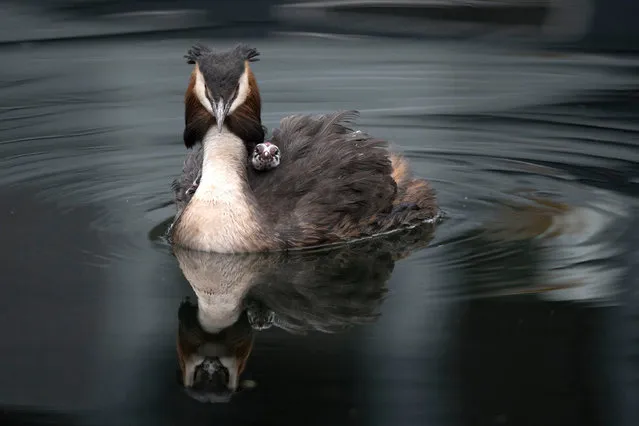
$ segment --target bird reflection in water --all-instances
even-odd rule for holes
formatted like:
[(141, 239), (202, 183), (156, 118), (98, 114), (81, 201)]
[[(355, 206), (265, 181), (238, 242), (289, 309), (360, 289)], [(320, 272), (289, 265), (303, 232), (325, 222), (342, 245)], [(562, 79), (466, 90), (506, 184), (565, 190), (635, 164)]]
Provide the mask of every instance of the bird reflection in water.
[(201, 402), (228, 402), (234, 394), (249, 387), (240, 380), (252, 350), (255, 332), (275, 326), (291, 333), (302, 334), (312, 331), (331, 333), (343, 331), (355, 326), (374, 322), (379, 316), (380, 308), (387, 290), (386, 286), (396, 262), (418, 249), (427, 246), (432, 237), (433, 225), (424, 225), (385, 236), (331, 248), (283, 252), (235, 255), (200, 252), (174, 247), (173, 251), (181, 269), (196, 295), (196, 304), (186, 299), (180, 306), (177, 345), (181, 384), (189, 396)]

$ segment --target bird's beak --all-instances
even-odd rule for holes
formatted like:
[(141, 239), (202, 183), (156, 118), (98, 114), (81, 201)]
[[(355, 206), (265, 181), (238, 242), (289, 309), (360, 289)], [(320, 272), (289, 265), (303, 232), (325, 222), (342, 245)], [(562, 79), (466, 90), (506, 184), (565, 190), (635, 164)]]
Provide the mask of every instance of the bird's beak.
[(230, 105), (225, 104), (224, 100), (220, 99), (216, 105), (215, 111), (215, 115), (217, 123), (218, 131), (221, 133), (223, 126), (229, 110), (230, 109)]

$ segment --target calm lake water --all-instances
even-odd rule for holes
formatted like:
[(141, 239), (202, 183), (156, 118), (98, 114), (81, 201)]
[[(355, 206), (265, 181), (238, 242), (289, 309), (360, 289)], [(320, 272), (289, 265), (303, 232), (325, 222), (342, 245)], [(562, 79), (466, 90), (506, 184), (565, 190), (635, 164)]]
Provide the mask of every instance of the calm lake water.
[(178, 425), (621, 425), (637, 424), (635, 403), (639, 398), (639, 290), (636, 286), (639, 173), (639, 59), (608, 55), (556, 53), (463, 43), (285, 35), (259, 40), (205, 40), (220, 48), (247, 41), (263, 53), (253, 68), (261, 88), (265, 124), (273, 129), (284, 115), (357, 108), (361, 113), (359, 128), (389, 140), (410, 159), (416, 173), (432, 181), (447, 219), (430, 235), (412, 236), (333, 254), (319, 253), (274, 263), (263, 259), (209, 260), (212, 290), (225, 267), (236, 272), (227, 280), (244, 288), (246, 297), (273, 311), (275, 326), (253, 332), (254, 344), (242, 378), (255, 381), (255, 388), (241, 392), (226, 404), (202, 404), (188, 397), (176, 381), (178, 309), (185, 296), (215, 310), (190, 284), (188, 260), (179, 263), (162, 236), (173, 214), (170, 185), (182, 168), (183, 95), (191, 68), (182, 58), (194, 38), (93, 40), (2, 47), (0, 74), (0, 223), (4, 244), (2, 249), (0, 399), (5, 419), (73, 425), (173, 424)]

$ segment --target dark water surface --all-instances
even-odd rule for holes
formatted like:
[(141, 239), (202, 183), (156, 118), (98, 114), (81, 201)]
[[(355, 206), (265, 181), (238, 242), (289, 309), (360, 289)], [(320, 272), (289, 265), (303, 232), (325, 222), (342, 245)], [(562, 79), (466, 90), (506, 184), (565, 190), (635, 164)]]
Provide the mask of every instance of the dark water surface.
[[(429, 244), (407, 253), (384, 244), (331, 256), (320, 254), (277, 264), (261, 259), (231, 261), (232, 281), (274, 312), (277, 326), (254, 332), (254, 343), (243, 378), (256, 381), (256, 388), (238, 394), (229, 404), (205, 405), (188, 398), (176, 382), (178, 309), (184, 296), (197, 297), (161, 235), (174, 211), (169, 186), (182, 167), (183, 95), (191, 68), (181, 59), (193, 39), (92, 41), (2, 47), (0, 74), (0, 226), (3, 235), (1, 303), (0, 400), (6, 420), (54, 421), (66, 425), (110, 424), (241, 425), (321, 424), (326, 425), (635, 425), (639, 380), (639, 289), (635, 287), (639, 181), (639, 59), (583, 54), (556, 54), (458, 43), (285, 36), (247, 41), (260, 49), (263, 58), (253, 66), (263, 95), (265, 124), (272, 129), (285, 114), (360, 109), (360, 128), (391, 141), (410, 158), (416, 173), (432, 180), (447, 218), (431, 236), (410, 240)], [(222, 47), (230, 41), (209, 41)]]

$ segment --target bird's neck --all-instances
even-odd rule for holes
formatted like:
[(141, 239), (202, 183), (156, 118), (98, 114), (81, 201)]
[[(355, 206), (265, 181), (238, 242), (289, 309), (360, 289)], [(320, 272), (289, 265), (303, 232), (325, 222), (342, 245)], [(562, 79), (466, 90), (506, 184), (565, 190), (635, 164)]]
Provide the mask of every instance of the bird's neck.
[(246, 195), (247, 186), (247, 152), (243, 141), (225, 127), (219, 132), (216, 127), (210, 127), (203, 139), (203, 162), (199, 186), (193, 198), (203, 201), (222, 203), (236, 203)]

